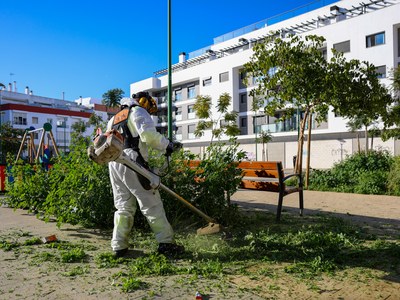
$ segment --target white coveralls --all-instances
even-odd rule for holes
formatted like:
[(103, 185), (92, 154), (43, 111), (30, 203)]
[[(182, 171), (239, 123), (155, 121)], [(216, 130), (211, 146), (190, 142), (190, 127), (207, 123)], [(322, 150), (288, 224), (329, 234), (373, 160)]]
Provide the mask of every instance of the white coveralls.
[[(166, 217), (160, 195), (158, 190), (148, 190), (144, 189), (139, 181), (137, 174), (123, 165), (114, 161), (109, 163), (109, 172), (113, 191), (114, 205), (117, 210), (114, 215), (114, 226), (111, 244), (113, 251), (125, 249), (129, 247), (128, 241), (130, 232), (133, 226), (135, 212), (137, 207), (136, 200), (142, 213), (146, 218), (153, 232), (158, 243), (174, 243), (173, 230)], [(128, 122), (128, 127), (133, 137), (140, 136), (139, 147), (140, 151), (144, 159), (148, 161), (148, 153), (147, 146), (164, 153), (170, 141), (158, 132), (157, 132), (153, 121), (149, 113), (143, 108), (139, 106), (133, 106), (130, 111)], [(135, 161), (138, 155), (136, 151), (130, 148), (123, 150), (129, 157)], [(112, 128), (113, 118), (108, 122), (107, 131)]]

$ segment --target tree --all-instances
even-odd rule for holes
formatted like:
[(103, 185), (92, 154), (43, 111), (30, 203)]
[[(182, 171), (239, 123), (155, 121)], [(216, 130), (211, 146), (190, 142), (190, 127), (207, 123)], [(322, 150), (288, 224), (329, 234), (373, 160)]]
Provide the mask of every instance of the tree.
[(115, 107), (119, 106), (121, 100), (124, 94), (124, 92), (123, 90), (118, 88), (114, 88), (114, 89), (109, 90), (105, 93), (102, 95), (103, 101), (102, 99), (102, 103), (109, 107)]
[(14, 157), (15, 157), (20, 147), (22, 138), (24, 134), (24, 130), (20, 129), (16, 129), (12, 127), (10, 122), (7, 122), (0, 125), (0, 146), (1, 151), (0, 154), (0, 163), (5, 164), (7, 155), (9, 153)]
[(205, 130), (211, 130), (212, 135), (211, 140), (211, 144), (215, 138), (220, 139), (223, 134), (224, 134), (230, 137), (234, 137), (241, 133), (238, 127), (237, 122), (238, 113), (235, 111), (228, 112), (229, 107), (231, 104), (231, 96), (227, 93), (222, 93), (219, 98), (216, 107), (217, 111), (219, 114), (216, 119), (212, 119), (212, 101), (210, 96), (197, 96), (196, 101), (194, 105), (194, 110), (198, 118), (201, 119), (198, 123), (194, 132), (197, 137), (203, 136)]
[(368, 138), (369, 138), (368, 130), (369, 126), (381, 119), (387, 119), (387, 110), (393, 102), (393, 98), (390, 95), (386, 87), (380, 83), (376, 70), (377, 68), (371, 63), (354, 59), (347, 61), (342, 54), (337, 54), (334, 61), (329, 65), (330, 69), (330, 77), (334, 83), (329, 90), (332, 98), (332, 105), (335, 113), (343, 117), (347, 117), (353, 126), (364, 127), (365, 133), (365, 151), (367, 152), (369, 148)]
[(261, 143), (262, 143), (262, 160), (264, 161), (268, 161), (268, 148), (266, 153), (265, 149), (265, 144), (268, 144), (272, 139), (272, 135), (269, 130), (267, 131), (261, 130), (259, 134), (260, 135), (256, 140), (256, 142)]
[(302, 158), (304, 139), (304, 133), (309, 116), (315, 113), (316, 121), (319, 122), (326, 119), (329, 106), (329, 100), (326, 94), (326, 87), (328, 79), (326, 75), (327, 63), (321, 50), (323, 46), (324, 38), (313, 35), (307, 36), (304, 39), (299, 36), (290, 36), (286, 39), (279, 38), (279, 33), (275, 32), (265, 38), (264, 42), (259, 43), (253, 48), (254, 52), (249, 62), (245, 64), (244, 68), (248, 77), (253, 77), (257, 79), (257, 85), (249, 94), (258, 101), (268, 100), (265, 108), (265, 112), (273, 116), (277, 110), (285, 110), (286, 112), (282, 119), (288, 118), (293, 116), (295, 109), (299, 109), (302, 113), (299, 132), (297, 158), (295, 168), (297, 172), (301, 172), (302, 166)]
[(88, 124), (91, 125), (92, 125), (96, 128), (100, 126), (103, 122), (102, 117), (94, 113), (92, 113), (89, 118)]

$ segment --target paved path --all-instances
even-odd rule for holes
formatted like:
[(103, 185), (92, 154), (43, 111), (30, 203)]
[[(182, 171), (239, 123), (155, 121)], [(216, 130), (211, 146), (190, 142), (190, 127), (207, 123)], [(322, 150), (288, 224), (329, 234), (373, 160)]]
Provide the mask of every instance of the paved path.
[[(398, 230), (400, 235), (400, 197), (392, 196), (370, 195), (352, 194), (328, 192), (304, 191), (304, 215), (319, 213), (327, 213), (364, 224), (371, 223), (377, 226), (386, 228), (391, 227)], [(8, 208), (0, 207), (0, 231), (6, 229), (12, 228), (29, 229), (34, 232), (44, 234), (58, 230), (53, 223), (46, 223), (35, 218), (24, 210), (15, 210)], [(278, 194), (269, 192), (246, 190), (240, 190), (232, 196), (232, 202), (246, 209), (268, 211), (275, 214), (277, 206)], [(292, 194), (285, 197), (283, 203), (283, 211), (289, 213), (297, 213), (299, 207), (297, 194)], [(64, 229), (69, 225), (63, 225)]]
[[(359, 223), (364, 225), (369, 224), (377, 228), (384, 229), (389, 233), (392, 229), (400, 237), (400, 197), (394, 196), (372, 195), (368, 195), (312, 191), (304, 191), (304, 215), (319, 213), (326, 213)], [(232, 196), (232, 201), (242, 207), (249, 209), (268, 211), (276, 214), (276, 210), (278, 201), (278, 194), (270, 192), (247, 190), (240, 190)], [(283, 212), (297, 213), (299, 206), (298, 194), (291, 194), (283, 198)]]

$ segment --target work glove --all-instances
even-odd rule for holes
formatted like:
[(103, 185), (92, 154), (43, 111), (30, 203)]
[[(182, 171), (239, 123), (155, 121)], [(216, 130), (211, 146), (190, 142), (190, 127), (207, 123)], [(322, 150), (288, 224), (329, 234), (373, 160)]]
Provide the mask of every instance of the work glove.
[(176, 142), (170, 141), (166, 149), (166, 154), (164, 155), (168, 156), (172, 156), (171, 155), (173, 152), (178, 150), (182, 148), (182, 143), (178, 142), (174, 141)]

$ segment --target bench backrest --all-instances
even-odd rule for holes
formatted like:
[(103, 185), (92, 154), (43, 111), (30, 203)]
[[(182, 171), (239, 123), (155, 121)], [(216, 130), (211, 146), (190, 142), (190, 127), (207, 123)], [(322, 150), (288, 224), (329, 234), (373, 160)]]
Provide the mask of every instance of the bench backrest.
[[(242, 188), (279, 192), (279, 186), (284, 189), (284, 182), (283, 184), (284, 173), (281, 161), (245, 161), (238, 164), (238, 168), (243, 169), (244, 178), (242, 179), (240, 187)], [(270, 180), (262, 180), (264, 179), (272, 179)]]
[[(239, 163), (237, 167), (243, 170), (243, 175), (244, 177), (241, 182), (240, 187), (246, 189), (252, 189), (279, 192), (279, 184), (284, 189), (285, 187), (283, 181), (284, 176), (284, 172), (281, 161), (244, 161)], [(194, 168), (199, 167), (200, 161), (198, 160), (192, 160), (188, 162), (189, 167)], [(269, 179), (271, 180), (264, 180)]]

